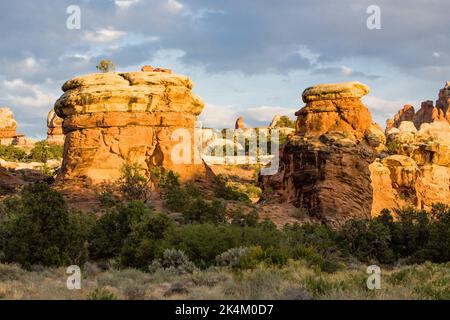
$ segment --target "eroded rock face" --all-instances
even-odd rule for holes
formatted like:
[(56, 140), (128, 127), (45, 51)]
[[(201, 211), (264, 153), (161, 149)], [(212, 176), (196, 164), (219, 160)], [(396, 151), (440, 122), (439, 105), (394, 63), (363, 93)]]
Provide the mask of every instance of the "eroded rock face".
[(408, 205), (423, 209), (430, 209), (433, 204), (439, 203), (450, 204), (450, 124), (445, 120), (422, 124), (420, 130), (416, 130), (412, 122), (402, 122), (397, 130), (391, 129), (388, 138), (388, 143), (395, 149), (391, 151), (395, 154), (374, 163), (371, 167), (374, 195), (373, 215), (378, 215), (382, 208), (395, 209)]
[(0, 108), (0, 139), (5, 140), (14, 138), (17, 134), (16, 135), (16, 130), (17, 124), (14, 118), (13, 114), (10, 109), (6, 108)]
[(62, 128), (63, 123), (63, 119), (56, 115), (56, 114), (53, 109), (49, 112), (47, 119), (47, 129), (48, 127), (47, 136), (47, 142), (55, 144), (62, 145), (64, 144), (64, 139), (63, 126)]
[(422, 124), (427, 123), (431, 123), (437, 121), (446, 121), (450, 123), (450, 82), (446, 82), (446, 83), (439, 93), (435, 106), (431, 100), (425, 101), (421, 103), (421, 107), (416, 113), (412, 105), (407, 105), (395, 115), (394, 119), (388, 119), (386, 125), (386, 134), (393, 128), (398, 128), (402, 122), (406, 121), (413, 122), (417, 130), (420, 129)]
[[(193, 85), (188, 77), (162, 72), (132, 72), (128, 73), (115, 73), (93, 74), (75, 78), (66, 82), (63, 86), (64, 93), (55, 104), (55, 113), (63, 119), (63, 132), (65, 136), (64, 159), (59, 180), (81, 179), (96, 183), (108, 180), (117, 180), (124, 164), (139, 164), (148, 175), (153, 167), (157, 166), (178, 172), (182, 179), (189, 179), (204, 173), (205, 168), (201, 160), (194, 159), (193, 131), (196, 118), (203, 108), (204, 104), (191, 90)], [(177, 163), (172, 158), (172, 150), (180, 141), (172, 138), (172, 132), (183, 127), (190, 133), (191, 152), (191, 164)]]
[(306, 106), (296, 113), (298, 117), (296, 135), (287, 141), (280, 153), (280, 168), (274, 176), (261, 176), (260, 180), (264, 188), (271, 189), (281, 202), (289, 202), (307, 211), (309, 215), (332, 225), (339, 225), (351, 218), (369, 218), (371, 214), (372, 200), (372, 190), (369, 166), (374, 160), (377, 154), (376, 149), (385, 138), (380, 126), (373, 124), (370, 112), (358, 99), (369, 91), (368, 87), (359, 83), (344, 83), (331, 85), (321, 85), (309, 88), (304, 91), (303, 96)]

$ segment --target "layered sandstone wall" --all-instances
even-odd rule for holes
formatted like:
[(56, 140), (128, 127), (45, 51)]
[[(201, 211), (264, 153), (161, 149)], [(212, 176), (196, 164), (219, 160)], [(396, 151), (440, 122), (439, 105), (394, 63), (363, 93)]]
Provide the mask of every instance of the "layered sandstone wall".
[[(63, 132), (65, 136), (64, 159), (59, 179), (63, 181), (81, 179), (96, 183), (107, 180), (117, 180), (124, 164), (139, 164), (149, 175), (152, 168), (156, 166), (178, 172), (183, 180), (205, 173), (203, 163), (194, 163), (194, 126), (197, 116), (203, 108), (203, 102), (191, 91), (193, 84), (188, 77), (164, 72), (145, 71), (141, 72), (93, 74), (69, 80), (63, 86), (64, 93), (55, 104), (55, 113), (63, 119)], [(185, 128), (191, 135), (191, 142), (191, 164), (175, 163), (171, 157), (172, 149), (179, 141), (172, 139), (172, 133), (179, 128)]]
[(383, 208), (398, 209), (408, 205), (428, 210), (435, 204), (440, 203), (450, 205), (450, 124), (446, 121), (435, 121), (431, 123), (423, 123), (418, 131), (412, 122), (403, 121), (396, 130), (389, 130), (388, 143), (391, 147), (391, 155), (375, 162), (370, 166), (374, 192), (373, 215), (378, 215)]

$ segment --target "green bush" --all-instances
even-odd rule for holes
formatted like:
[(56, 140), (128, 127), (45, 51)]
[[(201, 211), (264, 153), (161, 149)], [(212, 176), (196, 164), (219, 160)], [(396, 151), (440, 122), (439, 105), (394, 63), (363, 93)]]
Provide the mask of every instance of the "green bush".
[(57, 145), (59, 144), (48, 143), (45, 141), (41, 141), (36, 143), (34, 147), (31, 151), (29, 157), (32, 161), (42, 162), (44, 163), (48, 161), (46, 160), (57, 159), (62, 159), (63, 155), (63, 146)]
[(25, 161), (27, 156), (26, 152), (25, 151), (11, 145), (8, 146), (0, 145), (0, 158), (7, 161)]
[(149, 195), (149, 181), (145, 176), (143, 172), (143, 168), (138, 164), (126, 164), (121, 168), (122, 174), (119, 180), (119, 189), (125, 196), (129, 200), (147, 200)]
[(207, 223), (222, 224), (226, 222), (226, 207), (224, 202), (217, 199), (215, 199), (212, 201), (206, 201), (200, 198), (196, 198), (198, 199), (193, 200), (188, 207), (183, 213), (184, 218), (186, 222), (191, 223), (195, 222), (198, 223)]
[(391, 263), (395, 261), (395, 254), (391, 247), (391, 233), (388, 227), (382, 223), (376, 220), (350, 220), (345, 223), (340, 232), (340, 239), (343, 249), (361, 261), (369, 263), (376, 261), (383, 263)]
[(224, 175), (217, 175), (214, 179), (214, 188), (215, 196), (227, 200), (232, 200), (237, 201), (250, 202), (249, 196), (243, 192), (236, 189), (230, 185), (230, 181), (228, 177)]
[(60, 194), (52, 189), (46, 184), (40, 183), (24, 187), (19, 196), (3, 202), (0, 209), (0, 260), (6, 262), (16, 262), (28, 269), (31, 265), (39, 264), (50, 266), (59, 266), (73, 264), (83, 265), (87, 258), (87, 249), (85, 245), (89, 231), (94, 222), (94, 215), (73, 212), (69, 211), (64, 200)]
[(117, 300), (117, 296), (113, 293), (104, 288), (96, 288), (96, 289), (89, 293), (86, 298), (88, 299), (86, 300)]
[(166, 215), (158, 213), (144, 204), (142, 201), (134, 200), (110, 209), (98, 220), (90, 235), (89, 248), (91, 257), (95, 259), (108, 259), (116, 257), (120, 266), (132, 267), (146, 269), (153, 259), (154, 260), (160, 252), (159, 247), (159, 241), (164, 238), (166, 231), (172, 227), (173, 221)]

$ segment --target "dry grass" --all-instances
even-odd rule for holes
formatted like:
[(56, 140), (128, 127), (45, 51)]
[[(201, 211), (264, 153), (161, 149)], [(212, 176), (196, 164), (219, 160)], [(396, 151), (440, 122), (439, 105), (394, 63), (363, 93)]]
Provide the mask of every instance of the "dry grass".
[(181, 276), (162, 271), (151, 274), (132, 269), (102, 271), (93, 264), (86, 265), (83, 271), (82, 288), (78, 290), (67, 290), (66, 285), (67, 276), (64, 269), (37, 268), (33, 271), (25, 271), (15, 265), (0, 264), (0, 299), (175, 299), (450, 299), (450, 264), (426, 264), (393, 268), (389, 270), (382, 267), (382, 284), (380, 290), (368, 290), (366, 286), (367, 275), (365, 266), (344, 270), (329, 274), (312, 269), (302, 262), (290, 262), (288, 266), (281, 268), (271, 268), (262, 265), (253, 270), (237, 272), (222, 268), (212, 268)]

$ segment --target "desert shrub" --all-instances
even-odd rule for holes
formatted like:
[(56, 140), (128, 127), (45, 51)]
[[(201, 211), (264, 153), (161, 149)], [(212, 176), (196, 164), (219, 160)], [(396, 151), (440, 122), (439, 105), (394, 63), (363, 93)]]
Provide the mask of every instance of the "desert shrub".
[(87, 294), (87, 300), (117, 300), (117, 296), (113, 293), (108, 290), (109, 289), (103, 288), (97, 288)]
[(101, 186), (100, 195), (100, 201), (103, 207), (109, 208), (114, 206), (118, 204), (119, 203), (119, 199), (115, 196), (114, 191), (113, 185), (105, 183), (104, 182)]
[(226, 200), (230, 200), (248, 202), (250, 201), (249, 196), (243, 192), (236, 189), (234, 186), (230, 185), (230, 181), (228, 177), (224, 175), (217, 175), (214, 179), (214, 192), (216, 197), (225, 199)]
[(254, 247), (259, 246), (263, 250), (265, 255), (263, 259), (270, 263), (278, 263), (287, 260), (278, 256), (276, 252), (271, 252), (279, 250), (284, 254), (285, 250), (279, 247), (282, 234), (273, 224), (265, 222), (253, 227), (243, 227), (227, 224), (221, 225), (217, 225), (209, 223), (201, 224), (191, 224), (180, 226), (171, 230), (167, 233), (163, 244), (168, 248), (175, 248), (184, 251), (196, 265), (203, 268), (215, 264), (217, 256), (225, 252), (229, 249), (239, 247)]
[(8, 161), (22, 161), (26, 160), (27, 156), (26, 152), (23, 150), (11, 145), (8, 146), (0, 145), (0, 158), (5, 160)]
[(392, 140), (388, 142), (385, 147), (385, 150), (387, 154), (392, 155), (397, 154), (399, 149), (401, 146), (401, 144), (395, 140)]
[(381, 219), (384, 221), (384, 225), (390, 229), (391, 237), (391, 247), (398, 258), (415, 256), (417, 252), (423, 248), (424, 244), (428, 241), (429, 235), (429, 222), (428, 213), (422, 210), (419, 210), (409, 207), (396, 211), (397, 221), (393, 223), (386, 222), (388, 219), (386, 212)]
[(57, 266), (73, 264), (81, 265), (87, 258), (87, 250), (85, 244), (90, 229), (94, 222), (94, 216), (86, 213), (70, 212), (67, 208), (65, 201), (59, 193), (53, 190), (46, 184), (39, 183), (24, 187), (19, 196), (4, 201), (0, 209), (0, 257), (1, 261), (18, 263), (27, 268), (35, 264), (40, 264), (48, 266)]
[(241, 263), (242, 258), (250, 253), (250, 248), (246, 247), (240, 247), (236, 248), (233, 248), (229, 249), (216, 257), (216, 261), (217, 265), (222, 266), (235, 268), (239, 268)]
[(298, 260), (305, 260), (309, 265), (314, 267), (318, 267), (320, 271), (323, 271), (328, 273), (332, 273), (336, 271), (340, 268), (338, 261), (334, 257), (330, 256), (325, 258), (320, 254), (312, 247), (307, 246), (303, 245), (297, 245), (292, 251), (292, 258)]
[(134, 200), (127, 203), (119, 205), (111, 209), (100, 218), (92, 230), (90, 237), (90, 254), (95, 259), (106, 259), (116, 257), (120, 266), (124, 266), (145, 269), (156, 256), (159, 252), (158, 250), (159, 246), (158, 241), (164, 238), (165, 232), (172, 226), (173, 222), (167, 215), (161, 214), (156, 212), (147, 206), (141, 201)]
[(149, 181), (145, 176), (143, 172), (143, 168), (138, 164), (126, 164), (121, 168), (122, 174), (119, 180), (119, 187), (120, 191), (124, 194), (127, 199), (132, 200), (147, 200), (149, 193)]
[(93, 228), (89, 237), (89, 253), (91, 258), (96, 259), (109, 259), (118, 256), (120, 252), (124, 242), (130, 231), (128, 219), (128, 214), (132, 211), (146, 210), (142, 207), (136, 208), (137, 205), (131, 203), (129, 204), (120, 204), (116, 207), (110, 209), (99, 218)]
[(186, 222), (193, 223), (191, 222), (204, 223), (208, 223), (221, 224), (225, 223), (226, 219), (226, 207), (224, 202), (217, 199), (215, 199), (212, 201), (208, 201), (198, 198), (193, 200), (188, 207), (183, 212), (183, 216)]
[(286, 127), (291, 128), (295, 128), (295, 121), (291, 120), (288, 116), (281, 116), (277, 123), (276, 123), (275, 127), (278, 128), (284, 128)]
[(315, 223), (310, 223), (301, 225), (297, 224), (284, 226), (284, 230), (286, 245), (292, 248), (301, 245), (313, 248), (321, 255), (329, 255), (339, 251), (338, 238), (338, 232), (327, 225)]
[(192, 199), (198, 190), (195, 186), (191, 185), (187, 188), (183, 188), (179, 180), (179, 176), (172, 171), (163, 172), (160, 168), (154, 167), (151, 173), (151, 178), (154, 183), (160, 188), (166, 206), (170, 211), (177, 212), (182, 212), (190, 206)]
[(438, 204), (432, 207), (431, 216), (432, 218), (429, 225), (428, 235), (428, 239), (422, 251), (416, 254), (418, 260), (422, 261), (427, 260), (438, 263), (450, 262), (450, 207)]
[(391, 233), (388, 227), (376, 220), (348, 220), (343, 226), (340, 233), (340, 242), (344, 250), (360, 260), (369, 263), (373, 261), (377, 261), (383, 263), (391, 263), (395, 261), (395, 254), (391, 247)]
[(112, 60), (102, 59), (96, 67), (96, 69), (100, 71), (101, 72), (105, 73), (114, 71), (116, 67)]
[(244, 227), (245, 226), (253, 227), (257, 225), (258, 223), (258, 214), (255, 210), (247, 214), (245, 214), (238, 210), (236, 210), (232, 212), (230, 216), (231, 220), (230, 222), (231, 224)]
[(189, 274), (193, 272), (196, 268), (195, 264), (189, 260), (189, 258), (183, 251), (174, 249), (166, 249), (163, 254), (161, 259), (155, 259), (150, 266), (149, 269), (150, 272), (155, 272), (160, 269), (167, 271), (171, 271), (178, 275)]
[(40, 141), (35, 144), (35, 145), (31, 151), (29, 157), (32, 161), (43, 162), (47, 162), (47, 160), (54, 159), (62, 159), (63, 155), (63, 146), (57, 145), (59, 144), (48, 143), (45, 141)]
[(213, 264), (216, 256), (229, 249), (236, 246), (237, 240), (236, 230), (227, 226), (220, 226), (206, 223), (208, 224), (191, 224), (180, 226), (169, 231), (166, 236), (165, 241), (166, 248), (173, 248), (181, 250), (186, 253), (195, 264), (200, 267), (205, 267)]

